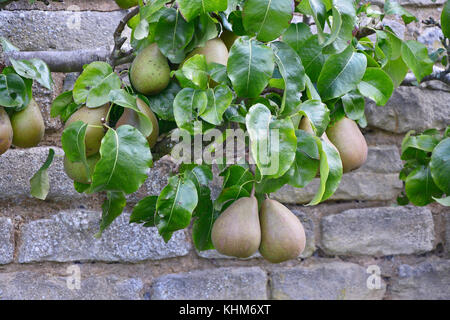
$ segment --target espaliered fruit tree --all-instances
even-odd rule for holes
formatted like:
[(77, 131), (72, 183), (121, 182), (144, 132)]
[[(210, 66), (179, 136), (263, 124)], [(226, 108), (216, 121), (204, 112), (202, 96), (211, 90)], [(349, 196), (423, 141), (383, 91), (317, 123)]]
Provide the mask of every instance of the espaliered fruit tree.
[[(193, 240), (198, 250), (216, 249), (223, 254), (247, 258), (258, 250), (267, 261), (280, 262), (295, 258), (305, 249), (305, 233), (300, 221), (287, 207), (269, 197), (285, 184), (302, 189), (318, 176), (320, 181), (317, 193), (308, 205), (315, 205), (329, 198), (337, 189), (343, 174), (359, 168), (367, 159), (367, 144), (359, 128), (367, 126), (364, 111), (365, 99), (371, 99), (382, 108), (399, 85), (418, 85), (421, 81), (438, 80), (450, 84), (448, 61), (450, 53), (450, 3), (445, 5), (440, 23), (431, 19), (425, 23), (441, 26), (443, 31), (442, 48), (430, 53), (423, 44), (410, 40), (403, 40), (390, 28), (382, 23), (385, 16), (398, 15), (407, 24), (417, 19), (395, 2), (385, 0), (384, 9), (350, 0), (247, 0), (209, 1), (185, 0), (115, 1), (123, 8), (131, 8), (114, 33), (115, 45), (112, 54), (103, 61), (96, 61), (85, 65), (72, 90), (59, 95), (52, 104), (51, 114), (66, 123), (61, 139), (65, 155), (64, 166), (77, 191), (83, 193), (106, 192), (99, 235), (123, 212), (127, 195), (136, 192), (146, 180), (156, 158), (171, 152), (170, 138), (180, 134), (194, 139), (220, 129), (213, 142), (205, 146), (179, 166), (159, 195), (151, 195), (141, 199), (133, 209), (130, 222), (157, 228), (166, 242), (174, 232), (192, 225)], [(35, 146), (42, 137), (43, 124), (39, 109), (32, 100), (31, 83), (33, 79), (47, 87), (51, 85), (50, 69), (40, 60), (11, 60), (11, 67), (5, 68), (0, 76), (0, 138), (0, 153), (6, 152), (11, 143), (20, 147)], [(409, 132), (402, 145), (402, 159), (406, 161), (400, 177), (405, 183), (405, 193), (399, 202), (425, 205), (435, 200), (446, 206), (450, 201), (450, 131), (443, 132), (432, 129), (418, 135)], [(198, 161), (204, 151), (214, 153), (229, 137), (231, 131), (225, 129), (240, 129), (248, 135), (240, 163), (216, 154), (214, 163)], [(44, 200), (49, 190), (47, 171), (53, 157), (52, 150), (46, 162), (32, 179), (32, 194)], [(210, 188), (215, 165), (224, 181), (218, 197), (213, 201)], [(130, 52), (121, 49), (126, 39), (121, 36), (126, 23), (132, 29)], [(3, 38), (4, 52), (14, 52), (15, 48)], [(131, 61), (131, 68), (116, 72), (116, 67)], [(301, 22), (292, 22), (294, 14)], [(46, 61), (52, 69), (51, 58)]]

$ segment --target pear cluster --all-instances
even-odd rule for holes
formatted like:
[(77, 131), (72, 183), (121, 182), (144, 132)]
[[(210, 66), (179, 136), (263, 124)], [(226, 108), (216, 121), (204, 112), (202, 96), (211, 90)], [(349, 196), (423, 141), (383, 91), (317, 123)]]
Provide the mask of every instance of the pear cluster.
[(258, 250), (265, 259), (273, 263), (278, 263), (296, 258), (305, 250), (306, 238), (304, 229), (298, 218), (286, 207), (277, 201), (269, 199), (264, 200), (259, 211), (258, 208), (258, 200), (253, 196), (238, 199), (218, 217), (213, 226), (211, 235), (213, 244), (217, 251), (225, 255), (243, 258), (247, 258), (253, 254)]
[(18, 112), (13, 113), (10, 117), (4, 108), (0, 107), (0, 155), (4, 153), (13, 145), (22, 148), (29, 148), (37, 146), (44, 136), (45, 130), (45, 126), (41, 111), (34, 99), (31, 99), (29, 105), (24, 109)]

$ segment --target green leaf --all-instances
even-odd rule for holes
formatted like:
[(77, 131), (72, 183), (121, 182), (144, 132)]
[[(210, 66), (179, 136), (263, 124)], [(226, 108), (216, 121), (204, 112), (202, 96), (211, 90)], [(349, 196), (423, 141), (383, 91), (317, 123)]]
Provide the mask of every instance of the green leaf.
[(298, 8), (301, 13), (308, 15), (312, 15), (314, 20), (317, 27), (317, 31), (321, 43), (325, 42), (325, 37), (323, 31), (325, 25), (327, 9), (325, 1), (319, 0), (305, 0), (301, 1), (297, 8)]
[(176, 96), (181, 89), (179, 85), (178, 85), (176, 81), (171, 81), (166, 89), (156, 95), (148, 96), (149, 104), (152, 111), (158, 115), (161, 119), (169, 121), (175, 121), (173, 109), (174, 100)]
[(321, 96), (323, 101), (330, 100), (339, 97), (356, 88), (357, 85), (363, 77), (365, 72), (367, 63), (366, 58), (363, 54), (355, 52), (351, 45), (341, 53), (332, 55), (326, 60), (319, 77), (317, 84), (317, 88)]
[(179, 128), (184, 129), (194, 135), (194, 123), (193, 123), (196, 118), (199, 111), (203, 111), (206, 109), (208, 101), (207, 95), (205, 91), (196, 90), (191, 88), (184, 88), (179, 92), (175, 98), (173, 105), (174, 118)]
[(292, 18), (293, 13), (292, 0), (279, 0), (275, 1), (269, 0), (247, 0), (244, 5), (242, 16), (243, 16), (243, 23), (246, 30), (249, 34), (256, 34), (256, 38), (261, 41), (266, 42), (271, 41), (277, 38), (287, 29)]
[(450, 195), (450, 137), (444, 139), (437, 145), (433, 151), (430, 162), (431, 174), (435, 183), (446, 195)]
[(384, 6), (384, 10), (386, 15), (396, 15), (401, 16), (401, 17), (405, 24), (408, 24), (414, 21), (417, 21), (417, 18), (405, 9), (398, 3), (393, 1), (387, 0), (385, 0)]
[(104, 62), (97, 61), (85, 66), (85, 67), (82, 73), (75, 83), (73, 91), (73, 96), (75, 103), (80, 104), (86, 103), (86, 106), (90, 108), (101, 106), (109, 102), (109, 92), (115, 89), (120, 89), (121, 83), (119, 76), (115, 73), (110, 65)]
[(15, 71), (21, 76), (25, 78), (34, 80), (38, 81), (41, 85), (50, 90), (53, 82), (50, 71), (47, 65), (43, 61), (39, 59), (21, 60), (15, 60), (10, 57), (10, 61)]
[(327, 199), (335, 192), (339, 185), (343, 172), (342, 162), (339, 154), (337, 150), (331, 145), (327, 142), (316, 137), (315, 138), (319, 149), (320, 159), (320, 185), (318, 190), (315, 196), (308, 205), (315, 205)]
[(405, 191), (408, 198), (414, 205), (419, 206), (423, 206), (428, 204), (432, 202), (434, 197), (439, 197), (442, 195), (442, 191), (436, 186), (432, 178), (430, 168), (431, 167), (422, 165), (418, 167), (409, 174), (406, 179), (405, 184)]
[(186, 48), (185, 47), (185, 52), (189, 52), (198, 47), (204, 47), (207, 41), (213, 39), (217, 37), (219, 33), (217, 26), (215, 22), (216, 20), (209, 15), (203, 14), (194, 21), (195, 29), (193, 38)]
[(76, 121), (67, 126), (64, 130), (61, 137), (62, 146), (66, 156), (71, 162), (82, 162), (86, 170), (86, 172), (90, 172), (88, 163), (87, 162), (85, 141), (88, 124), (81, 121)]
[(377, 41), (376, 46), (382, 50), (388, 60), (395, 60), (401, 57), (401, 52), (402, 40), (397, 37), (393, 32), (389, 31), (385, 31), (377, 30), (376, 33), (377, 37)]
[(120, 106), (134, 110), (137, 114), (138, 118), (138, 122), (135, 127), (146, 137), (150, 136), (153, 130), (153, 125), (151, 121), (146, 114), (140, 111), (140, 110), (137, 106), (136, 97), (129, 94), (123, 89), (119, 89), (113, 90), (109, 93), (109, 100), (113, 103)]
[(399, 59), (393, 60), (389, 60), (383, 68), (383, 69), (389, 76), (392, 80), (395, 88), (399, 87), (403, 81), (409, 69), (408, 67), (403, 60), (402, 57), (397, 58)]
[(60, 117), (63, 122), (66, 122), (73, 113), (79, 109), (80, 105), (74, 103), (72, 91), (66, 91), (59, 95), (52, 103), (50, 113), (50, 117)]
[(273, 52), (270, 48), (255, 40), (250, 39), (247, 37), (242, 37), (236, 40), (230, 51), (227, 68), (229, 77), (238, 96), (243, 97), (254, 98), (258, 97), (267, 85), (273, 73), (274, 67), (274, 57)]
[(269, 109), (262, 104), (258, 103), (251, 107), (246, 117), (246, 124), (250, 139), (251, 151), (252, 156), (262, 174), (271, 178), (278, 178), (285, 174), (292, 164), (295, 158), (295, 154), (297, 145), (297, 140), (291, 119), (273, 120)]
[(215, 201), (214, 204), (215, 210), (222, 212), (228, 208), (233, 202), (240, 198), (245, 197), (249, 197), (250, 193), (242, 186), (234, 185), (234, 186), (224, 189), (223, 189), (221, 193)]
[(433, 197), (434, 200), (440, 204), (444, 206), (450, 206), (450, 196), (448, 196), (444, 198), (437, 198)]
[(139, 224), (143, 223), (145, 227), (151, 227), (155, 226), (156, 209), (156, 205), (158, 197), (159, 196), (154, 195), (148, 196), (140, 200), (134, 208), (130, 217), (130, 223), (139, 223)]
[(300, 105), (300, 114), (307, 116), (317, 136), (321, 136), (325, 131), (330, 121), (330, 112), (326, 105), (321, 102), (322, 101), (316, 100), (307, 100)]
[(432, 73), (433, 69), (433, 61), (429, 57), (427, 48), (422, 44), (416, 41), (412, 40), (408, 40), (403, 42), (401, 49), (403, 59), (406, 64), (412, 71), (416, 77), (419, 82), (426, 76)]
[(333, 53), (342, 52), (353, 39), (353, 31), (355, 27), (356, 23), (356, 14), (355, 1), (351, 0), (334, 0), (333, 3), (332, 12), (333, 22), (331, 32), (323, 46), (327, 46), (324, 49), (324, 53)]
[(201, 14), (207, 14), (211, 12), (225, 11), (228, 7), (227, 0), (177, 0), (182, 14), (188, 22), (194, 18)]
[(212, 89), (208, 89), (206, 93), (207, 95), (207, 106), (205, 110), (200, 115), (202, 119), (212, 124), (216, 125), (220, 125), (223, 121), (223, 115), (226, 109), (230, 106), (233, 96), (231, 90), (225, 85), (220, 85)]
[(157, 201), (157, 215), (155, 220), (160, 234), (169, 236), (164, 238), (167, 242), (172, 232), (185, 228), (190, 224), (192, 213), (196, 207), (198, 202), (198, 197), (195, 185), (191, 180), (183, 177), (174, 176), (169, 179), (168, 185), (161, 191)]
[(411, 159), (420, 160), (426, 158), (428, 152), (432, 152), (436, 146), (440, 142), (437, 138), (430, 135), (423, 134), (418, 136), (410, 135), (414, 132), (410, 130), (405, 136), (402, 142), (401, 148), (402, 152), (401, 157), (402, 160), (413, 160)]
[(160, 18), (155, 31), (155, 40), (162, 53), (173, 63), (181, 63), (185, 57), (184, 49), (191, 40), (194, 34), (194, 25), (185, 21), (178, 10), (172, 8), (165, 11), (165, 14)]
[(175, 74), (180, 84), (184, 87), (190, 87), (196, 89), (206, 89), (208, 85), (209, 77), (207, 71), (207, 64), (205, 56), (197, 54), (185, 61), (181, 69), (176, 71)]
[(251, 183), (256, 180), (247, 165), (231, 165), (222, 172), (219, 176), (223, 176), (223, 182), (222, 189), (230, 188), (234, 186), (238, 186), (244, 188), (249, 193), (251, 192), (253, 184)]
[(282, 40), (292, 47), (299, 55), (302, 50), (303, 52), (303, 46), (307, 43), (308, 39), (312, 37), (313, 35), (309, 26), (304, 23), (292, 23), (282, 36)]
[(211, 233), (213, 224), (217, 216), (215, 212), (213, 202), (211, 199), (211, 193), (209, 185), (213, 178), (213, 175), (210, 167), (206, 165), (189, 165), (186, 171), (184, 171), (185, 176), (195, 184), (198, 196), (198, 203), (193, 215), (196, 218), (193, 224), (192, 235), (195, 247), (200, 251), (213, 249), (213, 245), (211, 239)]
[(305, 84), (306, 80), (305, 73), (301, 60), (297, 53), (287, 44), (282, 42), (277, 41), (272, 43), (271, 46), (273, 50), (275, 61), (284, 80), (285, 85), (282, 103), (280, 111), (280, 115), (288, 116), (297, 112), (299, 108), (301, 93), (305, 88)]
[(363, 96), (358, 92), (358, 91), (354, 90), (346, 94), (342, 97), (342, 102), (345, 113), (347, 116), (349, 118), (356, 121), (364, 116), (365, 105), (365, 101)]
[(27, 93), (27, 88), (25, 83), (23, 79), (18, 75), (14, 73), (7, 74), (0, 74), (0, 105), (4, 107), (14, 107), (17, 112), (25, 108), (29, 103), (30, 99)]
[(100, 225), (100, 231), (95, 235), (97, 238), (101, 237), (104, 230), (111, 225), (111, 224), (116, 218), (122, 214), (123, 210), (126, 205), (126, 200), (125, 196), (123, 192), (117, 192), (107, 191), (107, 197), (102, 205), (102, 217)]
[(302, 44), (301, 49), (297, 52), (300, 57), (306, 73), (310, 78), (312, 82), (317, 82), (318, 79), (326, 59), (325, 55), (322, 52), (322, 47), (319, 43), (318, 36), (316, 35), (311, 36), (308, 40)]
[(378, 105), (385, 105), (391, 96), (394, 90), (394, 86), (393, 82), (389, 76), (382, 69), (378, 68), (367, 68), (362, 81), (358, 85), (358, 90), (365, 96), (373, 100)]
[(297, 188), (303, 188), (313, 180), (318, 173), (320, 161), (319, 160), (319, 151), (314, 137), (310, 134), (302, 130), (296, 130), (297, 142), (297, 147), (295, 160), (287, 173), (288, 178), (287, 182), (288, 184)]
[(231, 87), (231, 82), (228, 77), (227, 72), (227, 67), (224, 65), (217, 63), (211, 63), (209, 64), (208, 65), (208, 72), (212, 80), (220, 84), (225, 84)]
[(447, 1), (445, 5), (444, 6), (441, 16), (441, 27), (444, 37), (449, 38), (450, 38), (450, 1)]
[(47, 171), (51, 164), (53, 160), (55, 153), (53, 149), (50, 149), (47, 159), (41, 167), (33, 176), (30, 180), (31, 195), (36, 198), (41, 200), (45, 200), (48, 194), (50, 187), (49, 180), (48, 171)]
[(4, 37), (0, 37), (0, 43), (2, 47), (3, 51), (3, 52), (20, 51), (20, 50), (5, 38)]
[(149, 168), (152, 164), (152, 157), (147, 140), (137, 129), (127, 125), (122, 125), (117, 130), (109, 129), (102, 141), (100, 152), (101, 158), (96, 165), (94, 170), (91, 188), (90, 192), (109, 191), (122, 191), (128, 194), (135, 192), (144, 183), (148, 176)]

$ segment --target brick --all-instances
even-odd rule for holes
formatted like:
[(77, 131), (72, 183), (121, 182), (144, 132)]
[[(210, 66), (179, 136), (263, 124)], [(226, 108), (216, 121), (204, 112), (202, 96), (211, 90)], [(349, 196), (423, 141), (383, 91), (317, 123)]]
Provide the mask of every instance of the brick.
[(358, 209), (353, 209), (337, 214), (324, 217), (321, 222), (322, 242), (322, 249), (329, 254), (340, 255), (374, 255), (378, 256), (400, 254), (419, 254), (432, 250), (435, 237), (433, 220), (431, 212), (426, 208), (414, 207), (389, 207)]
[(99, 240), (93, 236), (98, 232), (101, 212), (72, 210), (61, 212), (48, 219), (37, 220), (26, 223), (21, 230), (18, 253), (18, 263), (50, 261), (64, 262), (73, 261), (137, 262), (147, 260), (156, 260), (187, 255), (191, 246), (183, 231), (175, 232), (171, 240), (166, 244), (158, 234), (156, 228), (145, 228), (139, 225), (129, 223), (129, 214), (124, 213), (105, 231)]
[(212, 300), (216, 299), (233, 300), (258, 300), (267, 299), (267, 276), (265, 272), (257, 267), (246, 268), (238, 267), (236, 268), (222, 268), (177, 274), (171, 274), (165, 275), (154, 280), (149, 293), (150, 300)]
[[(311, 256), (316, 249), (315, 243), (314, 228), (314, 223), (312, 219), (308, 215), (301, 211), (297, 209), (292, 209), (292, 212), (299, 218), (302, 223), (305, 230), (306, 238), (306, 245), (305, 249), (299, 257), (300, 258), (307, 258)], [(206, 251), (196, 251), (199, 256), (203, 258), (210, 259), (238, 259), (236, 258), (220, 254), (217, 250), (208, 250)], [(261, 253), (257, 252), (249, 258), (241, 259), (239, 260), (247, 260), (255, 258), (262, 258)]]
[[(0, 200), (13, 199), (16, 201), (22, 199), (31, 198), (29, 181), (32, 177), (42, 165), (48, 156), (49, 147), (38, 147), (27, 149), (11, 149), (0, 157)], [(50, 190), (47, 199), (52, 200), (59, 200), (63, 201), (85, 199), (89, 198), (84, 194), (80, 194), (74, 189), (72, 180), (68, 178), (64, 171), (63, 164), (63, 150), (59, 148), (53, 148), (55, 152), (54, 160), (48, 171), (50, 184)]]
[[(396, 199), (397, 196), (401, 191), (403, 187), (402, 183), (399, 179), (397, 174), (382, 174), (367, 172), (355, 172), (344, 174), (339, 186), (334, 195), (329, 198), (329, 200), (381, 200), (383, 201)], [(304, 188), (295, 188), (288, 185), (284, 186), (271, 196), (273, 198), (283, 203), (292, 204), (302, 204), (307, 203), (312, 200), (319, 187), (320, 179), (315, 179)]]
[(9, 263), (13, 261), (14, 249), (14, 227), (12, 222), (10, 218), (0, 217), (0, 265)]
[(446, 255), (450, 258), (450, 212), (448, 212), (444, 214), (445, 220), (445, 242), (444, 246)]
[(63, 2), (53, 1), (49, 1), (49, 5), (45, 5), (43, 1), (36, 1), (32, 4), (30, 4), (29, 0), (17, 0), (19, 1), (14, 1), (5, 6), (5, 10), (40, 10), (51, 11), (70, 10), (75, 11), (79, 10), (84, 11), (88, 10), (101, 11), (111, 11), (120, 9), (114, 1), (108, 0), (64, 0)]
[(370, 275), (366, 271), (366, 269), (356, 264), (340, 262), (327, 262), (323, 263), (317, 263), (307, 267), (302, 266), (286, 268), (279, 268), (272, 271), (271, 278), (271, 298), (281, 300), (287, 299), (298, 300), (377, 300), (382, 299), (386, 290), (386, 286), (383, 280), (380, 280), (380, 289), (368, 289), (367, 280)]
[(362, 167), (356, 171), (358, 172), (388, 173), (399, 173), (403, 167), (398, 147), (394, 145), (380, 145), (378, 146), (373, 146), (369, 147), (368, 156), (366, 161)]
[(446, 300), (450, 299), (450, 260), (438, 259), (426, 261), (416, 265), (401, 265), (398, 269), (398, 276), (391, 281), (390, 292), (390, 298), (396, 300)]
[(420, 132), (430, 128), (444, 129), (450, 122), (450, 108), (445, 108), (450, 100), (450, 92), (424, 89), (415, 87), (398, 87), (395, 91), (388, 103), (382, 107), (377, 106), (369, 100), (366, 104), (366, 115), (369, 126), (396, 133), (405, 133), (410, 130), (414, 130)]
[[(16, 46), (25, 51), (42, 50), (71, 50), (103, 47), (113, 45), (113, 33), (120, 20), (127, 13), (123, 11), (106, 12), (88, 11), (77, 12), (69, 11), (42, 11), (38, 10), (26, 11), (10, 11), (2, 10), (0, 13), (0, 35), (6, 38)], [(79, 26), (75, 23), (79, 18)]]
[(83, 271), (81, 268), (81, 287), (79, 290), (75, 289), (69, 289), (68, 283), (70, 279), (60, 275), (66, 273), (62, 270), (60, 274), (54, 276), (44, 273), (29, 271), (9, 273), (0, 273), (0, 300), (103, 300), (132, 300), (141, 299), (140, 293), (143, 288), (143, 283), (141, 279), (137, 278), (123, 278), (115, 275), (97, 276), (83, 276)]

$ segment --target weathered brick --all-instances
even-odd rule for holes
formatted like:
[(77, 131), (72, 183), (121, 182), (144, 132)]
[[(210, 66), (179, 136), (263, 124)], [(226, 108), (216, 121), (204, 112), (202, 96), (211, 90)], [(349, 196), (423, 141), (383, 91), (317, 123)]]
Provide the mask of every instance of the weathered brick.
[(55, 1), (49, 1), (49, 4), (47, 5), (42, 1), (35, 1), (31, 4), (29, 0), (18, 0), (10, 3), (6, 5), (5, 10), (37, 10), (54, 11), (67, 10), (76, 11), (80, 10), (84, 11), (88, 10), (101, 11), (107, 11), (118, 10), (119, 8), (114, 1), (108, 0), (64, 0), (63, 2)]
[[(120, 20), (127, 13), (123, 11), (106, 12), (88, 11), (77, 12), (69, 11), (42, 11), (38, 10), (24, 11), (10, 11), (2, 10), (0, 13), (0, 34), (22, 50), (26, 51), (41, 50), (70, 50), (105, 47), (113, 44), (113, 33)], [(75, 22), (79, 21), (79, 25)]]
[(14, 236), (13, 238), (14, 227), (10, 218), (0, 217), (0, 265), (9, 263), (13, 261), (14, 249)]
[(404, 133), (410, 130), (422, 131), (429, 128), (444, 129), (450, 122), (450, 108), (447, 107), (450, 100), (450, 92), (424, 89), (416, 87), (400, 87), (395, 90), (393, 95), (385, 106), (380, 107), (369, 101), (366, 105), (366, 115), (369, 126), (396, 133)]
[[(314, 223), (312, 219), (308, 215), (301, 211), (297, 209), (292, 209), (292, 211), (301, 221), (305, 231), (306, 237), (306, 245), (305, 249), (299, 257), (300, 258), (307, 258), (311, 256), (316, 249), (315, 242), (314, 227)], [(236, 259), (236, 258), (220, 254), (217, 250), (208, 250), (206, 251), (196, 251), (199, 256), (203, 258), (212, 259)], [(261, 253), (257, 252), (249, 258), (241, 259), (246, 260), (254, 258), (262, 258)]]
[(56, 261), (60, 262), (73, 261), (139, 262), (145, 260), (156, 260), (187, 255), (191, 246), (183, 231), (175, 232), (171, 240), (166, 244), (158, 234), (156, 228), (145, 228), (139, 225), (129, 223), (129, 214), (124, 213), (105, 231), (100, 239), (93, 237), (98, 231), (101, 212), (79, 211), (73, 211), (61, 212), (48, 219), (36, 220), (27, 223), (22, 227), (18, 252), (18, 262), (23, 263), (42, 261)]
[[(113, 275), (90, 276), (84, 277), (82, 268), (81, 271), (81, 289), (69, 289), (70, 278), (61, 276), (65, 271), (53, 276), (49, 274), (29, 271), (9, 273), (0, 273), (0, 300), (103, 300), (136, 300), (142, 298), (140, 293), (143, 288), (143, 283), (141, 279), (137, 278), (124, 278)], [(68, 276), (72, 273), (67, 272)]]
[(357, 170), (357, 172), (363, 172), (384, 173), (396, 173), (400, 172), (403, 166), (400, 156), (399, 150), (397, 146), (393, 145), (380, 145), (378, 146), (373, 146), (369, 147), (368, 156), (366, 161), (362, 167)]
[[(46, 147), (39, 147), (28, 149), (11, 149), (0, 157), (0, 200), (11, 199), (17, 200), (25, 198), (31, 198), (29, 181), (46, 160), (50, 148)], [(59, 148), (53, 148), (55, 152), (54, 160), (48, 171), (50, 184), (50, 189), (47, 199), (66, 201), (80, 199), (86, 199), (88, 196), (79, 193), (73, 188), (73, 183), (67, 176), (64, 171), (63, 164), (63, 150)]]
[(398, 277), (392, 279), (390, 289), (390, 298), (394, 299), (415, 300), (446, 300), (450, 299), (450, 260), (438, 259), (434, 260), (426, 261), (417, 265), (401, 265), (398, 269)]
[(445, 242), (444, 246), (447, 257), (450, 257), (450, 212), (446, 212), (444, 216), (445, 220)]
[[(368, 172), (361, 172), (358, 171), (344, 174), (339, 186), (334, 195), (329, 198), (329, 200), (394, 200), (401, 191), (403, 186), (397, 174), (380, 174)], [(284, 203), (293, 204), (302, 204), (307, 203), (313, 199), (319, 187), (320, 179), (315, 179), (304, 188), (296, 188), (286, 185), (272, 195), (272, 198)]]
[(248, 268), (221, 268), (209, 270), (195, 271), (179, 274), (171, 274), (156, 278), (151, 287), (149, 295), (151, 300), (178, 300), (182, 299), (191, 300), (206, 300), (221, 299), (230, 300), (267, 299), (267, 276), (265, 272), (257, 267), (252, 267)]
[(322, 249), (329, 254), (342, 255), (382, 255), (405, 254), (418, 254), (432, 250), (435, 237), (433, 220), (431, 212), (427, 208), (409, 207), (383, 207), (379, 208), (353, 209), (337, 214), (323, 217), (321, 226), (322, 232)]
[(309, 300), (375, 300), (383, 298), (386, 288), (385, 283), (380, 278), (380, 289), (368, 289), (367, 280), (370, 275), (366, 271), (366, 269), (356, 264), (339, 262), (329, 262), (327, 263), (317, 263), (307, 267), (302, 266), (296, 267), (275, 269), (271, 275), (271, 298), (276, 299)]
[(58, 73), (52, 73), (52, 77), (54, 81), (54, 85), (51, 91), (43, 87), (36, 82), (34, 82), (33, 87), (33, 97), (34, 99), (41, 109), (44, 120), (46, 130), (59, 130), (63, 128), (62, 122), (59, 118), (52, 118), (50, 115), (51, 105), (54, 99), (62, 92), (62, 88), (64, 76), (64, 74)]

